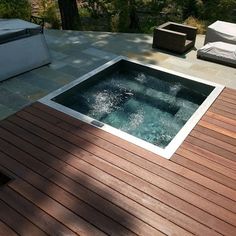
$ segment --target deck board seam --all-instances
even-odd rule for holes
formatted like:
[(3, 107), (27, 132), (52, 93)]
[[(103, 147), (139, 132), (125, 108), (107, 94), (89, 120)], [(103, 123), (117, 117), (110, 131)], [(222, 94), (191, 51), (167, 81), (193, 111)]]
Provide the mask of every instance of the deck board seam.
[[(184, 187), (183, 187), (180, 185), (173, 182), (168, 179), (165, 178), (161, 176), (158, 177), (160, 177), (165, 180), (174, 184), (177, 186), (178, 186), (202, 198), (219, 206), (218, 204), (209, 200), (194, 192), (193, 192), (190, 190)], [(115, 166), (120, 169), (137, 177), (138, 178), (140, 178), (139, 176), (135, 175), (132, 173), (128, 172), (122, 168), (112, 163), (107, 161), (108, 160), (101, 159), (108, 163)], [(146, 169), (141, 167), (138, 165), (134, 164), (136, 166), (138, 166), (143, 169), (146, 170), (152, 174), (156, 175), (157, 176), (158, 176), (157, 174)], [(145, 179), (141, 178), (144, 182), (145, 181), (149, 183), (154, 186), (158, 187), (159, 189), (159, 186), (154, 185), (156, 184), (151, 183)], [(96, 156), (96, 157), (100, 158), (100, 157), (90, 152), (91, 154)], [(173, 194), (161, 188), (164, 191), (168, 192), (168, 193), (173, 195)], [(84, 149), (82, 149), (86, 151), (88, 150)], [(218, 181), (212, 180), (216, 182)], [(179, 198), (183, 200), (185, 199)], [(125, 161), (127, 160), (125, 159), (124, 159)], [(134, 163), (130, 162), (132, 164)], [(223, 184), (221, 183), (219, 183), (219, 184)], [(175, 195), (174, 195), (174, 196), (178, 197)]]
[[(173, 172), (173, 171), (161, 166), (163, 168), (164, 168), (169, 171), (179, 175), (178, 173)], [(183, 176), (180, 176), (187, 179), (196, 183), (196, 182), (191, 179), (187, 178)], [(159, 164), (153, 163), (155, 162), (150, 162), (148, 159), (147, 162), (148, 160), (151, 164), (157, 165)], [(146, 160), (146, 159), (141, 156), (138, 157), (140, 157), (145, 160)], [(41, 118), (40, 116), (39, 118)], [(197, 184), (199, 184), (198, 182)], [(131, 163), (132, 163), (132, 162), (131, 161)], [(159, 166), (160, 166), (161, 165), (159, 165)], [(219, 182), (219, 184), (220, 184), (220, 183)], [(205, 186), (204, 185), (204, 187), (205, 187)], [(206, 188), (207, 188), (207, 187), (206, 186)], [(209, 188), (208, 187), (208, 189), (209, 189)], [(211, 190), (212, 190), (212, 189), (211, 188)]]
[[(13, 229), (10, 225), (9, 227), (9, 223), (8, 225), (3, 219), (0, 219), (0, 223), (1, 222), (11, 229), (16, 235), (20, 236), (21, 235), (14, 230), (16, 229)], [(5, 234), (5, 236), (6, 236), (6, 235)]]
[[(182, 200), (181, 200), (186, 202), (184, 199), (179, 198), (178, 196), (173, 195), (173, 194), (168, 192), (170, 194)], [(204, 211), (204, 210), (188, 202), (188, 204), (191, 204), (192, 206), (194, 206), (200, 209), (199, 209)], [(150, 183), (152, 185), (156, 187), (159, 188), (159, 187)], [(211, 213), (205, 211), (207, 213), (212, 215)], [(219, 218), (217, 217), (218, 219), (222, 220), (222, 219)], [(165, 190), (162, 189), (161, 187), (160, 189), (162, 189), (162, 190), (165, 191)], [(214, 203), (216, 206), (217, 204)], [(114, 176), (115, 177), (115, 176)], [(145, 180), (144, 181), (145, 181)], [(166, 191), (167, 192), (167, 191)], [(222, 207), (223, 208), (223, 207)], [(216, 217), (216, 216), (215, 216)], [(224, 220), (223, 220), (224, 221)], [(227, 223), (228, 223), (228, 222)]]
[[(49, 234), (43, 230), (43, 229), (38, 226), (33, 222), (29, 219), (27, 218), (22, 214), (14, 208), (7, 203), (9, 202), (4, 201), (1, 197), (0, 201), (4, 203), (11, 209), (16, 212), (18, 213), (16, 214), (18, 214), (27, 221), (29, 222), (44, 233), (49, 236)], [(13, 230), (14, 232), (16, 231), (14, 230)], [(3, 222), (2, 218), (1, 219)], [(9, 227), (12, 229), (10, 226)]]
[[(194, 221), (195, 221), (209, 229), (213, 230), (219, 233), (219, 232), (208, 225), (196, 219), (191, 217), (191, 216), (184, 213), (179, 210), (174, 208), (170, 205), (166, 204), (143, 191), (133, 186), (132, 187), (154, 198), (155, 200), (160, 202), (169, 207), (174, 209), (175, 211), (179, 212), (189, 218), (190, 218)], [(25, 181), (33, 187), (44, 194), (48, 197), (57, 202), (64, 207), (71, 211), (72, 210), (68, 208), (64, 205), (59, 202), (53, 198), (51, 198), (48, 194), (43, 192), (35, 186), (26, 180), (23, 181)], [(204, 212), (214, 217), (223, 222), (232, 226), (234, 226), (229, 223), (208, 212), (206, 212), (202, 209), (195, 206), (193, 206)], [(13, 159), (21, 165), (22, 165), (26, 168), (27, 168), (36, 173), (34, 170), (26, 166), (22, 163), (17, 161), (14, 157), (7, 155), (9, 154), (3, 153)], [(185, 230), (191, 233), (188, 229), (182, 227), (171, 220), (161, 215), (160, 216), (162, 217), (176, 225)], [(148, 208), (136, 201), (130, 198), (133, 201), (152, 211), (152, 210)], [(91, 223), (79, 215), (77, 216), (80, 217), (86, 221), (86, 222)], [(123, 181), (120, 178), (119, 180), (129, 185), (128, 183)], [(42, 176), (44, 179), (45, 177), (40, 174), (38, 175)], [(19, 179), (23, 179), (22, 178), (18, 176)], [(113, 177), (119, 179), (115, 176), (113, 176)], [(41, 207), (40, 209), (43, 211), (44, 211)], [(76, 213), (72, 211), (73, 213), (77, 215)], [(156, 214), (157, 214), (154, 210), (153, 212)], [(32, 201), (28, 199), (28, 201), (29, 201), (31, 202)], [(193, 204), (189, 203), (187, 203), (191, 205)], [(93, 226), (97, 228), (97, 227), (93, 225)], [(100, 229), (98, 228), (98, 230), (102, 230)], [(159, 231), (159, 230), (155, 228), (155, 229)], [(54, 216), (49, 215), (52, 217)], [(144, 223), (148, 224), (147, 222)], [(47, 211), (46, 214), (48, 214)], [(71, 229), (70, 229), (70, 230), (74, 231)], [(76, 234), (78, 234), (77, 231)], [(34, 204), (33, 201), (32, 203)], [(56, 217), (55, 219), (57, 220)], [(60, 220), (59, 222), (61, 223)], [(5, 168), (7, 168), (6, 166)], [(10, 169), (9, 171), (11, 171)], [(117, 191), (116, 189), (115, 191)], [(126, 196), (125, 194), (124, 196)]]
[[(108, 234), (105, 232), (97, 226), (90, 222), (85, 218), (66, 206), (66, 205), (60, 202), (54, 198), (53, 198), (45, 192), (43, 192), (35, 185), (34, 185), (27, 180), (23, 178), (16, 174), (18, 176), (18, 180), (22, 180), (26, 182), (34, 188), (41, 192), (41, 193), (45, 195), (50, 199), (51, 199), (61, 205), (68, 210), (74, 214), (88, 223), (94, 226), (97, 230), (101, 231), (106, 234)], [(16, 159), (10, 155), (2, 151), (2, 152), (10, 158), (17, 162), (21, 165), (25, 167), (24, 168), (28, 169), (33, 172), (40, 176), (41, 178), (45, 179), (49, 182), (56, 185), (64, 191), (72, 195), (77, 198), (74, 194), (72, 194), (66, 190), (62, 188), (58, 185), (50, 180), (49, 178), (44, 176), (38, 172), (36, 172), (28, 166), (20, 162)], [(29, 201), (34, 204), (31, 200), (27, 199)], [(45, 212), (42, 208), (39, 207), (41, 210)], [(54, 218), (58, 221), (57, 219), (51, 215), (50, 216)], [(71, 230), (74, 232), (74, 230), (73, 229), (69, 229)], [(119, 225), (124, 226), (119, 223)], [(49, 215), (47, 212), (45, 213)], [(62, 222), (59, 221), (61, 224)], [(75, 233), (78, 234), (76, 231)], [(110, 219), (114, 220), (111, 218), (110, 218)], [(66, 227), (68, 228), (67, 225)]]

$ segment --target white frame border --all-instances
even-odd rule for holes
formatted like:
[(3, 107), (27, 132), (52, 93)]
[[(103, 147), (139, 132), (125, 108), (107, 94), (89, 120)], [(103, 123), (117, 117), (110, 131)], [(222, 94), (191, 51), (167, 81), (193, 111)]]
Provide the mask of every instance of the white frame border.
[[(222, 91), (224, 88), (224, 86), (195, 77), (157, 66), (148, 64), (144, 64), (134, 60), (132, 60), (122, 56), (119, 56), (79, 78), (51, 93), (39, 100), (42, 103), (57, 110), (67, 114), (82, 121), (87, 123), (97, 128), (101, 129), (121, 138), (134, 144), (150, 151), (167, 159), (170, 159), (171, 157), (179, 147), (204, 114)], [(151, 68), (164, 72), (172, 74), (191, 80), (215, 87), (213, 91), (209, 95), (206, 99), (199, 107), (190, 118), (173, 139), (165, 148), (161, 148), (155, 145), (133, 136), (127, 133), (112, 127), (112, 126), (103, 123), (81, 113), (64, 106), (53, 101), (51, 99), (79, 84), (114, 64), (122, 60), (125, 60), (133, 63)], [(92, 121), (96, 121), (103, 125), (101, 128), (91, 123)]]

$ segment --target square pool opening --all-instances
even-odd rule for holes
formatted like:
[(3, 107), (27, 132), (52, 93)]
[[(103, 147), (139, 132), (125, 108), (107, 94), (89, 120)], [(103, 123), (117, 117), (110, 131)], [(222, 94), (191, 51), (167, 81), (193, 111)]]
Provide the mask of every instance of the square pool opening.
[(146, 65), (123, 57), (119, 57), (102, 66), (43, 98), (39, 101), (58, 110), (64, 112), (85, 122), (111, 133), (157, 154), (166, 158), (170, 158), (210, 106), (223, 89), (223, 86), (182, 74), (151, 65)]

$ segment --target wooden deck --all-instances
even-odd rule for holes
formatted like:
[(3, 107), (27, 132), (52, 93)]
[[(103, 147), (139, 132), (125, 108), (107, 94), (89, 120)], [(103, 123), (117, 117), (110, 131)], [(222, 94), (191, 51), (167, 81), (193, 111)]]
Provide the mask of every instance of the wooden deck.
[(78, 235), (172, 235), (201, 235), (205, 236), (218, 235), (236, 235), (236, 91), (226, 88), (170, 160), (165, 159), (103, 131), (88, 125), (39, 103), (34, 104), (0, 122), (0, 169), (15, 179), (0, 190), (0, 235)]

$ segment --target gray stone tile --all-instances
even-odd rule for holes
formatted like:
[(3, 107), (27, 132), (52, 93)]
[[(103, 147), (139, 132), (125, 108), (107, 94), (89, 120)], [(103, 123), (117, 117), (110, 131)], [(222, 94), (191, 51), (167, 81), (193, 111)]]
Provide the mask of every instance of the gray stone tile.
[(1, 104), (0, 105), (0, 120), (2, 120), (15, 113), (16, 112), (12, 109), (11, 109), (8, 107)]
[(86, 70), (80, 69), (76, 67), (69, 65), (67, 65), (63, 67), (58, 70), (66, 74), (74, 76), (76, 78), (77, 78), (85, 74), (86, 72)]
[(40, 94), (43, 92), (41, 88), (32, 85), (32, 84), (25, 82), (22, 80), (15, 78), (11, 80), (3, 81), (3, 82), (1, 87), (6, 89), (15, 94), (23, 97), (28, 100), (31, 100), (32, 102), (32, 98), (36, 96), (34, 95)]
[[(36, 87), (38, 87), (43, 90), (41, 91), (48, 92), (53, 91), (57, 89), (62, 86), (60, 84), (44, 76), (39, 75), (34, 72), (31, 71), (31, 72), (26, 73), (16, 78), (21, 79), (30, 84)], [(50, 73), (49, 71), (48, 73)]]
[(83, 53), (93, 56), (108, 60), (111, 60), (115, 58), (116, 56), (117, 58), (117, 55), (112, 53), (101, 50), (91, 47), (85, 50), (83, 50)]
[(0, 87), (0, 104), (5, 106), (12, 110), (16, 111), (31, 103), (30, 100), (25, 99), (25, 98), (10, 91), (4, 88)]

